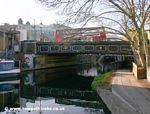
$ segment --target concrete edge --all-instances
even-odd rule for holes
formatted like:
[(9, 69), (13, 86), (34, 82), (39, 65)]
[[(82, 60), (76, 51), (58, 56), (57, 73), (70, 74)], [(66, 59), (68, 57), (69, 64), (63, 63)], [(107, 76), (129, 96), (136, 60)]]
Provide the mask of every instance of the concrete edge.
[[(96, 90), (98, 94), (106, 105), (109, 105), (107, 106), (109, 110), (110, 110), (112, 114), (141, 114), (138, 112), (133, 108), (132, 108), (115, 94), (111, 91), (106, 89), (104, 89), (97, 87), (97, 88)], [(126, 105), (125, 107), (123, 106)], [(112, 99), (111, 97), (112, 95)], [(109, 98), (106, 98), (107, 97)]]

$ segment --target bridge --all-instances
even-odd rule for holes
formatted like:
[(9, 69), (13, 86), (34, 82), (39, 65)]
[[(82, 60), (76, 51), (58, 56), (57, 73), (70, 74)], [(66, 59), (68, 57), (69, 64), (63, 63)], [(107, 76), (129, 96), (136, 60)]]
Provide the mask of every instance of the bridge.
[[(113, 63), (111, 68), (114, 68), (114, 65), (119, 67), (118, 62), (120, 65), (120, 62), (127, 60), (127, 61), (131, 59), (132, 59), (133, 53), (132, 49), (129, 42), (125, 41), (108, 41), (90, 42), (64, 42), (59, 43), (53, 42), (41, 42), (29, 41), (25, 41), (21, 43), (21, 50), (24, 54), (28, 55), (32, 54), (30, 55), (59, 55), (57, 56), (64, 55), (69, 55), (67, 56), (74, 55), (72, 56), (87, 54), (94, 54), (98, 57), (96, 57), (96, 61), (97, 67), (98, 67), (102, 70), (100, 71), (104, 71), (105, 67), (107, 63)], [(29, 59), (28, 57), (27, 60)]]
[(130, 43), (125, 41), (109, 41), (91, 42), (71, 42), (63, 43), (45, 42), (36, 42), (26, 41), (22, 43), (22, 51), (26, 54), (46, 54), (50, 55), (63, 54), (111, 54), (128, 55), (132, 55), (132, 50), (130, 46)]

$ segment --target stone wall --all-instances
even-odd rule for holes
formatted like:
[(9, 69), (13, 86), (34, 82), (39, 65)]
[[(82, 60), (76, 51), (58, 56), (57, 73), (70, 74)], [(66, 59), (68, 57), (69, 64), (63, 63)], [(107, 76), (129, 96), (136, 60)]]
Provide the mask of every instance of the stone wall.
[(132, 71), (134, 75), (136, 78), (137, 79), (146, 79), (146, 77), (145, 70), (141, 67), (137, 66), (133, 61), (132, 65), (133, 69), (132, 67)]
[[(132, 64), (133, 68), (132, 71), (134, 75), (137, 79), (143, 79), (144, 77), (144, 75), (142, 73), (142, 69), (138, 67), (135, 63)], [(150, 83), (150, 45), (148, 45), (148, 62), (147, 75), (147, 79)], [(140, 73), (140, 74), (139, 75), (139, 73)]]

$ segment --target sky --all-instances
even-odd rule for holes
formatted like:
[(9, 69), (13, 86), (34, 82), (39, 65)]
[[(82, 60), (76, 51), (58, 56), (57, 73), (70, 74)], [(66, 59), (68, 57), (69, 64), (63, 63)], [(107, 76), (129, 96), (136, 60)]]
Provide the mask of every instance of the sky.
[(28, 21), (32, 24), (34, 24), (34, 20), (35, 20), (35, 24), (39, 24), (41, 22), (45, 25), (54, 24), (52, 23), (56, 23), (60, 20), (57, 20), (61, 18), (56, 15), (56, 11), (48, 9), (44, 6), (43, 6), (39, 3), (38, 3), (34, 0), (0, 0), (0, 25), (4, 23), (15, 24), (17, 24), (19, 18), (22, 18), (24, 24)]
[[(59, 15), (59, 16), (57, 15), (55, 10), (49, 9), (45, 7), (47, 6), (43, 6), (39, 3), (37, 3), (37, 0), (0, 0), (0, 25), (4, 24), (5, 23), (12, 24), (16, 24), (18, 23), (18, 19), (20, 18), (24, 19), (23, 20), (24, 25), (28, 20), (31, 23), (29, 24), (34, 24), (34, 20), (35, 20), (35, 24), (40, 24), (41, 22), (45, 25), (54, 24), (54, 23), (58, 23), (63, 20), (64, 17)], [(97, 24), (90, 23), (90, 24), (86, 26), (93, 26), (97, 25), (98, 26)], [(81, 25), (75, 25), (78, 27)]]

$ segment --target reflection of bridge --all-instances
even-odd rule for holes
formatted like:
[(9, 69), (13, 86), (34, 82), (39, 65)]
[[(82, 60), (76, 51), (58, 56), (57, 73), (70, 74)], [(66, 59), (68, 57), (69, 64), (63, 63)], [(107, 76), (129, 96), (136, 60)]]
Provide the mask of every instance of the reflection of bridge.
[(22, 91), (22, 97), (29, 98), (34, 99), (32, 98), (41, 97), (52, 97), (63, 98), (76, 99), (91, 100), (99, 100), (99, 98), (98, 94), (94, 91), (90, 91), (86, 90), (88, 91), (70, 89), (56, 88), (41, 87), (29, 86), (23, 86)]
[(22, 88), (22, 92), (21, 97), (29, 99), (34, 99), (34, 100), (38, 98), (38, 97), (42, 97), (44, 98), (49, 97), (47, 98), (52, 97), (56, 98), (55, 99), (55, 103), (69, 105), (74, 105), (82, 107), (86, 107), (99, 109), (103, 109), (105, 111), (103, 112), (108, 112), (108, 110), (104, 103), (103, 102), (95, 91), (87, 91), (70, 89), (58, 88), (43, 87), (27, 85), (24, 85)]
[(55, 98), (55, 102), (59, 104), (72, 105), (81, 106), (82, 107), (86, 107), (93, 108), (102, 109), (102, 107), (105, 108), (103, 103), (98, 101), (88, 101), (76, 99), (72, 99), (60, 98)]
[(121, 41), (102, 41), (100, 42), (81, 42), (61, 43), (43, 42), (23, 42), (22, 47), (23, 45), (22, 51), (27, 54), (52, 54), (50, 55), (57, 54), (115, 54), (130, 55), (132, 54), (132, 50), (130, 46), (129, 42)]

